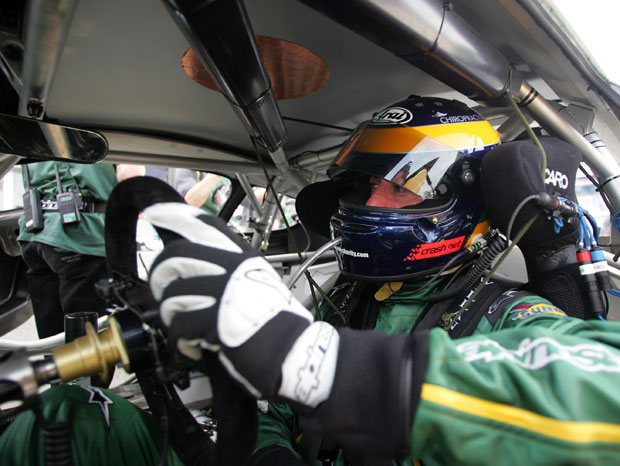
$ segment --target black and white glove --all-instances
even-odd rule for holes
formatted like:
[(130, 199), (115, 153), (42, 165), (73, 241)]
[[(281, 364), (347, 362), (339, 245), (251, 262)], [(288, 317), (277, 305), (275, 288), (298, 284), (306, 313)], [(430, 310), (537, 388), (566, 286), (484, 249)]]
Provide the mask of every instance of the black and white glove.
[(144, 218), (156, 227), (177, 234), (181, 239), (168, 241), (164, 250), (155, 260), (150, 273), (150, 288), (160, 304), (160, 315), (179, 351), (191, 358), (199, 360), (204, 350), (215, 351), (227, 371), (256, 397), (272, 400), (284, 398), (315, 409), (304, 411), (304, 429), (332, 439), (347, 451), (367, 457), (400, 458), (406, 455), (409, 443), (409, 434), (426, 364), (426, 336), (388, 335), (372, 331), (337, 330), (325, 322), (313, 322), (312, 316), (294, 297), (268, 262), (239, 236), (230, 231), (223, 221), (199, 209), (180, 203), (157, 203), (143, 210)]
[(256, 397), (272, 399), (279, 396), (313, 408), (329, 397), (334, 380), (340, 336), (333, 327), (323, 322), (313, 323), (312, 315), (295, 298), (269, 263), (238, 235), (233, 233), (221, 219), (206, 214), (203, 210), (181, 203), (157, 203), (143, 210), (144, 218), (154, 226), (177, 234), (181, 238), (169, 242), (153, 263), (149, 278), (151, 289), (160, 306), (160, 315), (179, 351), (191, 359), (199, 360), (202, 350), (215, 351), (231, 375)]

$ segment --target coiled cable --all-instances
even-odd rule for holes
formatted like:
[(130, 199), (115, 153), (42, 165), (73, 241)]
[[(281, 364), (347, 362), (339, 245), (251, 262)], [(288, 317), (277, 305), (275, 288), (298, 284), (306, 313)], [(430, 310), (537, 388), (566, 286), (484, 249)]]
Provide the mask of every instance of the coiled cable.
[(74, 466), (71, 438), (71, 422), (58, 423), (49, 424), (44, 427), (44, 453), (46, 466)]
[(495, 259), (506, 247), (506, 242), (501, 236), (496, 235), (490, 242), (488, 246), (483, 252), (480, 257), (472, 266), (465, 276), (448, 289), (428, 295), (426, 299), (430, 302), (437, 302), (446, 300), (452, 298), (461, 292), (472, 286), (489, 268)]

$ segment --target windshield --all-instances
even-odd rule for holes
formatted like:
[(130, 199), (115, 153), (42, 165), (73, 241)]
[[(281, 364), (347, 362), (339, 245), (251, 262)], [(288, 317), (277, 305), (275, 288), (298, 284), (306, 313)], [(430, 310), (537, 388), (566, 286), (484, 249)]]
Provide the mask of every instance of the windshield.
[(592, 68), (607, 80), (616, 84), (620, 83), (620, 63), (617, 59), (617, 20), (620, 15), (620, 2), (608, 0), (591, 0), (586, 3), (581, 0), (541, 0), (541, 3), (568, 37), (574, 46), (579, 50), (589, 63)]

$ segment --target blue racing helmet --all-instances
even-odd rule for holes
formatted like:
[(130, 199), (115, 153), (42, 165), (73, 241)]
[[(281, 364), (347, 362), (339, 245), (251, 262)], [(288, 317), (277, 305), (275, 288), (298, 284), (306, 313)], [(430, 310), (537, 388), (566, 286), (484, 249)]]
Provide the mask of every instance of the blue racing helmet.
[[(345, 144), (328, 171), (330, 178), (347, 189), (330, 221), (331, 238), (343, 238), (335, 251), (343, 275), (354, 279), (380, 281), (411, 279), (435, 273), (460, 251), (487, 231), (488, 227), (481, 200), (479, 176), (481, 159), (486, 152), (500, 142), (499, 135), (481, 115), (458, 101), (435, 98), (412, 97), (394, 104), (375, 114), (371, 120), (360, 125)], [(405, 201), (392, 203), (379, 200), (378, 189), (384, 184), (392, 194)]]

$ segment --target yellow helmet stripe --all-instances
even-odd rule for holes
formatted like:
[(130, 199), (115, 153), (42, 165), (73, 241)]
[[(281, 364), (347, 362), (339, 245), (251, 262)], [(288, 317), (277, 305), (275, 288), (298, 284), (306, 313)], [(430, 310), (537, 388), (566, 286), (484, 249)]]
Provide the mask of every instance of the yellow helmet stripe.
[(367, 128), (361, 136), (354, 151), (369, 153), (406, 153), (410, 151), (421, 141), (426, 137), (431, 137), (453, 149), (465, 149), (475, 147), (482, 148), (489, 145), (496, 144), (500, 141), (497, 131), (486, 121), (478, 121), (445, 125), (444, 124), (418, 127), (380, 128)]

